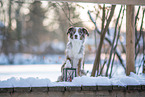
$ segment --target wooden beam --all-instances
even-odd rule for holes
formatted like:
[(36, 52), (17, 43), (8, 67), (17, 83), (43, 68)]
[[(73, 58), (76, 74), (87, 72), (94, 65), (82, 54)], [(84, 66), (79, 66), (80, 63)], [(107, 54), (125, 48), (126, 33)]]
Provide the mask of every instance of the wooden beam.
[(134, 19), (135, 21), (134, 12), (134, 6), (132, 5), (127, 5), (126, 14), (126, 74), (129, 75), (130, 75), (130, 72), (135, 72), (135, 26)]
[[(103, 4), (101, 3), (106, 4), (116, 4), (129, 5), (145, 5), (145, 0), (41, 0), (42, 1), (53, 1), (66, 2), (81, 2), (94, 3), (98, 3)], [(40, 1), (40, 0), (39, 0), (39, 1)]]

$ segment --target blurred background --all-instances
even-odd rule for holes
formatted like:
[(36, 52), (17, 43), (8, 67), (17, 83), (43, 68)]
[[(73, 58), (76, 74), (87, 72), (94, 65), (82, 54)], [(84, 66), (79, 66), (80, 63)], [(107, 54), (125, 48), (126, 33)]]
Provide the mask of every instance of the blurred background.
[[(63, 64), (65, 57), (65, 50), (67, 42), (67, 37), (66, 30), (71, 26), (75, 26), (84, 27), (88, 29), (90, 36), (86, 37), (85, 50), (85, 64), (93, 64), (94, 62), (96, 52), (100, 39), (100, 35), (102, 27), (103, 22), (106, 24), (104, 21), (108, 18), (111, 7), (111, 5), (107, 4), (80, 3), (60, 2), (56, 2), (25, 0), (1, 0), (0, 3), (0, 65), (5, 65), (38, 64)], [(121, 64), (125, 69), (126, 49), (126, 6), (121, 5), (117, 5), (115, 11), (114, 15), (107, 31), (101, 52), (101, 60), (100, 64), (105, 68), (103, 64), (107, 64), (107, 60), (109, 60), (109, 56), (111, 49), (111, 44), (114, 38), (114, 33), (120, 31), (118, 42), (114, 41), (114, 46), (117, 42), (117, 47), (116, 49), (118, 53), (115, 57), (114, 64)], [(145, 62), (141, 60), (144, 58), (144, 45), (145, 39), (144, 41), (145, 33), (145, 20), (144, 15), (145, 6), (135, 6), (135, 14), (136, 18), (135, 22), (136, 26), (136, 60), (137, 66), (141, 66)], [(116, 23), (118, 17), (120, 19), (118, 23)], [(103, 17), (103, 13), (106, 13), (105, 17)], [(114, 27), (118, 27), (117, 31)], [(118, 11), (121, 10), (121, 13)]]
[[(0, 10), (0, 48), (0, 64), (45, 64), (60, 63), (64, 60), (65, 56), (65, 50), (67, 42), (67, 36), (66, 32), (69, 27), (72, 26), (76, 26), (85, 27), (89, 29), (90, 34), (92, 34), (92, 29), (90, 29), (94, 26), (86, 26), (90, 22), (87, 18), (86, 19), (87, 15), (83, 16), (84, 13), (87, 14), (87, 10), (82, 6), (84, 4), (66, 3), (62, 2), (62, 3), (51, 2), (31, 1), (24, 1), (24, 2), (12, 0), (8, 0), (4, 1), (5, 0), (1, 1)], [(91, 40), (91, 41), (86, 43), (86, 53), (90, 53), (95, 52), (91, 49), (90, 45), (94, 45), (94, 41), (92, 37), (92, 35), (90, 35), (91, 36), (87, 38)], [(89, 4), (85, 4), (86, 6)], [(81, 11), (83, 11), (82, 15)], [(89, 47), (90, 51), (88, 49)]]

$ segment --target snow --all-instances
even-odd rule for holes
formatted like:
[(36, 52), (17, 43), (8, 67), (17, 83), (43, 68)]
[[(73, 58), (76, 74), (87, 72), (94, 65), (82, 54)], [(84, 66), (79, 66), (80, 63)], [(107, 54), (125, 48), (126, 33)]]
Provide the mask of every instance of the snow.
[(72, 82), (53, 82), (51, 83), (50, 83), (49, 87), (62, 86), (78, 86)]
[(77, 77), (73, 79), (75, 80), (71, 81), (76, 85), (79, 86), (94, 86), (99, 85), (103, 86), (107, 85), (107, 86), (111, 85), (111, 83), (109, 79), (110, 78), (104, 77), (100, 77), (102, 76), (96, 77), (91, 77), (83, 76), (81, 77)]
[(137, 80), (140, 84), (141, 85), (145, 85), (145, 75), (141, 74), (143, 75), (137, 75), (131, 72), (130, 74), (130, 78), (131, 77)]
[(109, 79), (108, 77), (101, 77), (103, 76), (95, 77), (91, 77), (85, 76), (79, 77), (75, 77), (72, 82), (51, 82), (49, 79), (45, 78), (37, 78), (39, 77), (35, 78), (34, 77), (24, 78), (19, 78), (13, 77), (6, 80), (0, 81), (0, 88), (4, 88), (17, 87), (46, 87), (44, 86), (48, 87), (63, 86), (94, 86), (98, 85), (103, 86), (110, 86), (114, 85), (127, 87), (125, 86), (130, 85), (145, 85), (145, 75), (141, 74), (143, 75), (136, 75), (135, 73), (131, 73), (130, 76), (120, 76)]
[(17, 79), (24, 78), (28, 78), (30, 77), (35, 78), (39, 77), (37, 78), (43, 79), (47, 78), (51, 80), (49, 81), (56, 81), (59, 75), (60, 77), (61, 73), (61, 63), (60, 65), (56, 64), (49, 65), (39, 64), (35, 65), (31, 65), (27, 64), (29, 65), (0, 65), (0, 81), (6, 80), (11, 78), (12, 77), (19, 78)]
[(131, 77), (125, 76), (121, 76), (123, 77), (118, 77), (110, 79), (112, 80), (111, 83), (112, 81), (112, 85), (124, 86), (131, 85), (140, 85), (139, 81)]
[(33, 78), (29, 77), (31, 78), (25, 78), (27, 79), (22, 78), (18, 79), (18, 78), (13, 77), (4, 81), (0, 81), (0, 88), (4, 88), (9, 87), (9, 88), (12, 87), (39, 87), (48, 86), (50, 84), (50, 80), (49, 79), (45, 79)]
[(72, 83), (73, 83), (77, 86), (95, 86), (96, 84), (96, 82), (95, 77), (91, 77), (83, 76), (81, 77), (77, 77), (73, 79)]

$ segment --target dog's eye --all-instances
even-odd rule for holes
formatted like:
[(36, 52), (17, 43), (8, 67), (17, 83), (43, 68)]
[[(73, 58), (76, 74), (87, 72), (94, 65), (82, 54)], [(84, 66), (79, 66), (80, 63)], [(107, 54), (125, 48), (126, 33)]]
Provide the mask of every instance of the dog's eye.
[(76, 30), (75, 28), (72, 32), (72, 34), (75, 34)]
[(74, 29), (73, 32), (76, 32), (76, 29)]
[(81, 29), (78, 29), (79, 34), (83, 33), (81, 31)]

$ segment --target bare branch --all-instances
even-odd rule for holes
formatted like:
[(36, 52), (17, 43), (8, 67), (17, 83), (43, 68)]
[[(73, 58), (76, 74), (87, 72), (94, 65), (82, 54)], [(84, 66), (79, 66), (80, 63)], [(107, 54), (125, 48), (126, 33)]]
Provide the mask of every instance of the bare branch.
[[(121, 17), (121, 22), (118, 29), (118, 32), (116, 44), (114, 48), (114, 51), (116, 51), (117, 45), (118, 45), (118, 41), (120, 36), (120, 30), (122, 25), (124, 14), (125, 8), (124, 6), (123, 12), (122, 19)], [(109, 77), (111, 77), (112, 72), (113, 68), (114, 60), (115, 56), (115, 52), (113, 54), (113, 58), (111, 66), (111, 69)], [(122, 7), (122, 6), (121, 5), (121, 7)]]
[[(144, 17), (144, 13), (145, 9), (143, 12), (143, 16), (142, 17), (140, 29), (139, 38), (137, 38), (135, 45), (135, 49), (136, 49), (137, 49), (137, 45), (139, 45), (139, 43), (142, 33), (143, 21)], [(136, 52), (135, 61), (136, 59), (136, 58), (138, 54), (137, 52)], [(136, 51), (137, 51), (137, 50), (134, 50)]]
[(140, 5), (137, 12), (137, 13), (135, 17), (135, 36), (137, 40), (137, 22), (140, 9)]
[(100, 32), (102, 33), (101, 36), (100, 41), (98, 49), (96, 53), (96, 57), (94, 63), (92, 71), (91, 76), (95, 76), (96, 71), (97, 69), (97, 76), (99, 72), (99, 67), (100, 59), (101, 51), (103, 43), (103, 41), (105, 37), (105, 35), (109, 26), (110, 23), (114, 14), (114, 12), (116, 5), (112, 5), (111, 10), (109, 17), (107, 21), (107, 23), (103, 31)]
[[(115, 28), (113, 41), (111, 47), (111, 49), (108, 63), (107, 65), (106, 76), (108, 76), (108, 72), (110, 65), (111, 60), (112, 58), (112, 54), (114, 50), (114, 45), (116, 37), (117, 29), (117, 28), (119, 21), (120, 15), (122, 10), (122, 6), (121, 6), (118, 17), (117, 18)], [(118, 35), (119, 35), (119, 34), (118, 33)]]
[(55, 3), (58, 4), (64, 13), (66, 17), (70, 23), (70, 25), (74, 26), (73, 25), (73, 23), (66, 13), (63, 7), (57, 2)]

